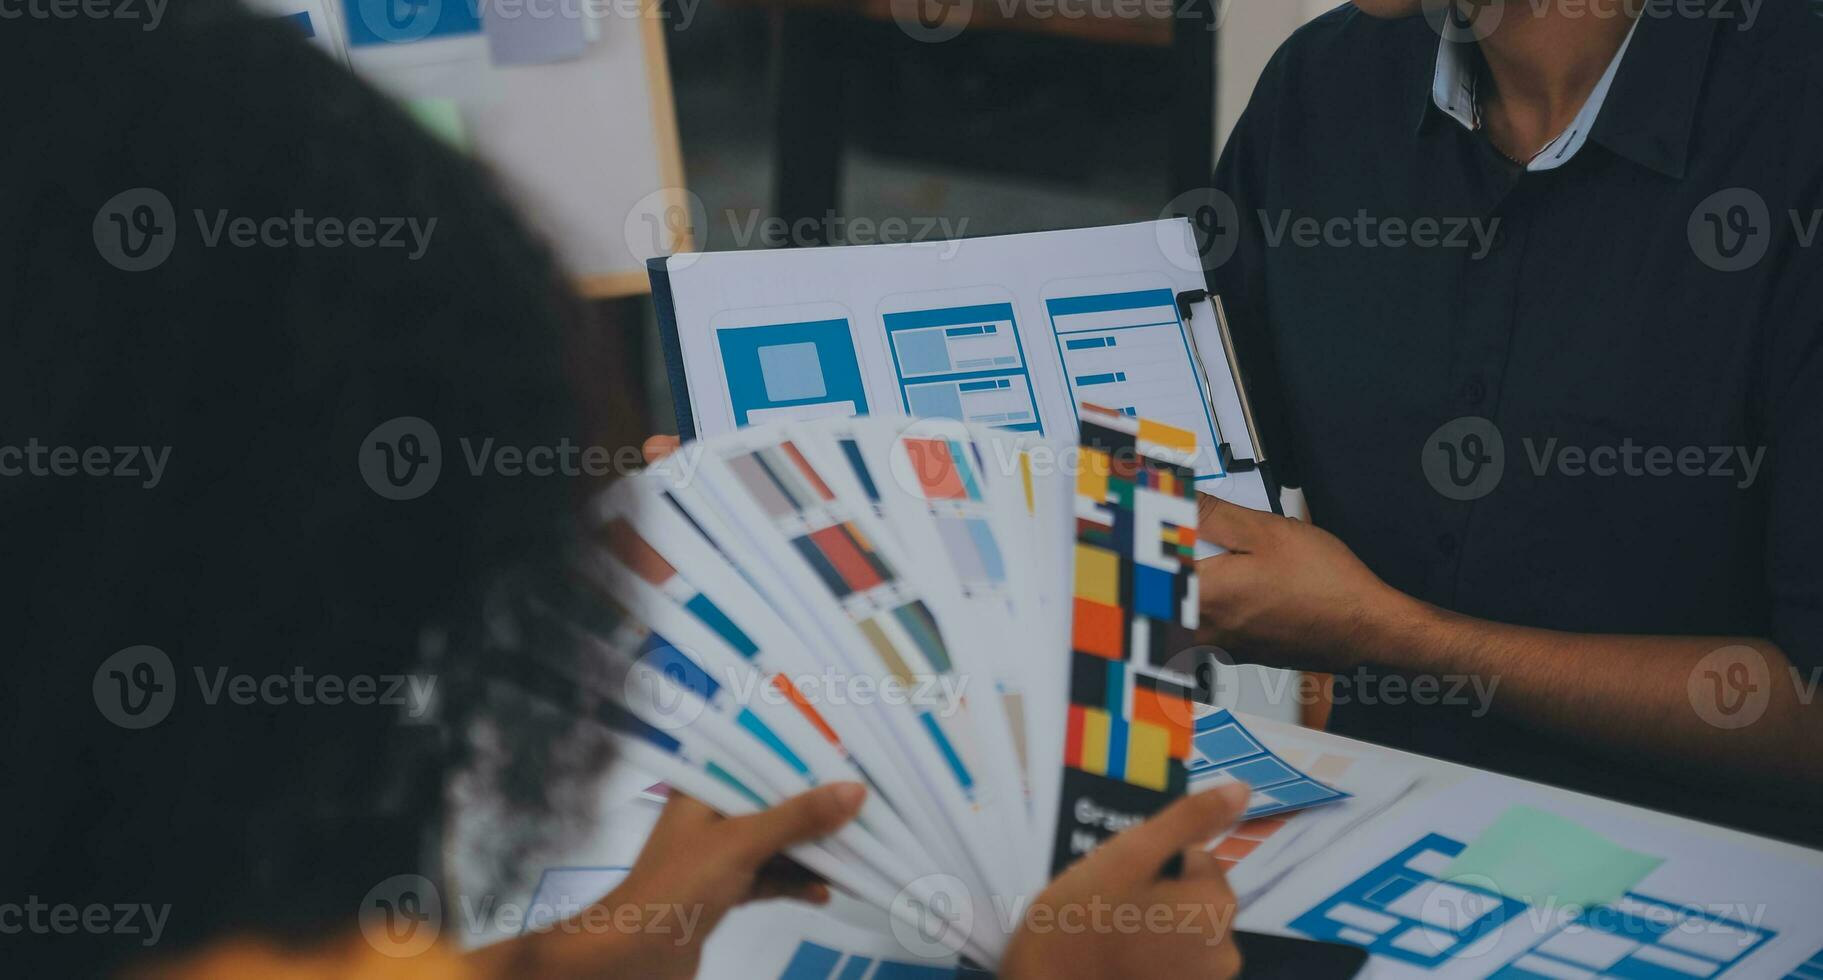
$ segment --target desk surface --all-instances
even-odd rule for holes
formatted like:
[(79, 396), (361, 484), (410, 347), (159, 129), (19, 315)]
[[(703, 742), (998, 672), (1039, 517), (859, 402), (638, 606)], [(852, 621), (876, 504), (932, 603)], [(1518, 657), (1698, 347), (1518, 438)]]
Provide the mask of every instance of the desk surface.
[[(1490, 816), (1518, 803), (1540, 806), (1574, 819), (1622, 844), (1667, 858), (1665, 864), (1641, 881), (1623, 902), (1641, 896), (1639, 918), (1666, 904), (1704, 917), (1698, 940), (1720, 950), (1709, 961), (1655, 946), (1651, 938), (1626, 953), (1631, 937), (1593, 930), (1570, 909), (1558, 910), (1562, 919), (1528, 908), (1468, 955), (1404, 957), (1402, 950), (1374, 956), (1368, 977), (1632, 977), (1671, 980), (1691, 976), (1737, 980), (1787, 977), (1800, 963), (1823, 960), (1823, 852), (1665, 814), (1266, 719), (1246, 716), (1242, 721), (1269, 745), (1294, 741), (1410, 765), (1422, 773), (1418, 784), (1388, 809), (1341, 835), (1254, 899), (1238, 919), (1240, 928), (1298, 936), (1286, 925), (1331, 903), (1350, 885), (1370, 885), (1401, 852), (1402, 842), (1415, 846), (1432, 833), (1469, 839)], [(1620, 953), (1614, 965), (1581, 970), (1557, 956), (1533, 954), (1548, 942), (1568, 948), (1578, 942)]]
[[(1408, 765), (1420, 771), (1420, 783), (1386, 810), (1344, 833), (1248, 903), (1237, 921), (1238, 928), (1299, 936), (1286, 926), (1410, 842), (1436, 832), (1472, 839), (1476, 823), (1518, 801), (1560, 812), (1626, 845), (1667, 857), (1667, 863), (1637, 886), (1637, 891), (1715, 913), (1716, 928), (1693, 937), (1701, 945), (1753, 941), (1750, 948), (1724, 948), (1707, 962), (1727, 964), (1701, 974), (1701, 959), (1670, 950), (1646, 950), (1663, 962), (1686, 967), (1685, 973), (1625, 957), (1608, 972), (1576, 969), (1551, 956), (1531, 961), (1553, 973), (1529, 972), (1516, 966), (1544, 942), (1561, 941), (1562, 924), (1528, 914), (1472, 951), (1424, 965), (1398, 955), (1375, 956), (1363, 977), (1456, 978), (1616, 977), (1625, 980), (1761, 980), (1823, 980), (1823, 852), (1461, 766), (1258, 717), (1243, 717), (1244, 724), (1276, 751), (1295, 742)], [(882, 913), (840, 896), (824, 911), (784, 902), (761, 903), (733, 913), (711, 939), (701, 975), (711, 980), (781, 976), (773, 967), (814, 942), (886, 956), (896, 948)], [(602, 787), (600, 820), (594, 840), (580, 842), (546, 871), (604, 875), (602, 890), (636, 857), (659, 809), (637, 798), (651, 778), (620, 765)], [(499, 827), (486, 805), (469, 805), (449, 843), (457, 897), (469, 907), (488, 890), (480, 866)], [(463, 946), (481, 945), (517, 933), (519, 923), (464, 916), (459, 939)], [(529, 880), (523, 894), (490, 895), (490, 903), (523, 909), (533, 904)], [(1610, 955), (1626, 944), (1600, 935), (1590, 937)], [(1692, 893), (1685, 899), (1665, 891), (1669, 885)], [(1793, 972), (1812, 959), (1815, 972)]]

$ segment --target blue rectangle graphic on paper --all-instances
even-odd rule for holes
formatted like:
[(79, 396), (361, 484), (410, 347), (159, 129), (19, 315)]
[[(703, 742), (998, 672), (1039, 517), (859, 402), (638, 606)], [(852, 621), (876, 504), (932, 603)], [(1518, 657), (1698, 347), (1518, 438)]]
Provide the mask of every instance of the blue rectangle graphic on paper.
[(1250, 732), (1225, 708), (1197, 719), (1188, 766), (1191, 790), (1225, 777), (1248, 783), (1252, 792), (1244, 819), (1275, 815), (1347, 799), (1352, 795), (1309, 776), (1276, 755)]
[(1777, 933), (1708, 911), (1630, 892), (1612, 904), (1586, 910), (1495, 973), (1489, 980), (1544, 980), (1567, 975), (1614, 980), (1710, 980), (1723, 976)]
[(849, 323), (845, 318), (717, 329), (716, 334), (737, 427), (772, 420), (818, 414), (865, 415), (869, 411), (861, 372)]
[(1495, 932), (1527, 907), (1522, 902), (1461, 882), (1443, 882), (1436, 877), (1465, 846), (1462, 842), (1431, 833), (1353, 881), (1289, 923), (1289, 928), (1317, 939), (1359, 946), (1381, 956), (1431, 970), (1471, 951), (1483, 937)]
[(915, 416), (959, 419), (1014, 431), (1044, 432), (1011, 304), (999, 303), (884, 314), (883, 321), (904, 411)]

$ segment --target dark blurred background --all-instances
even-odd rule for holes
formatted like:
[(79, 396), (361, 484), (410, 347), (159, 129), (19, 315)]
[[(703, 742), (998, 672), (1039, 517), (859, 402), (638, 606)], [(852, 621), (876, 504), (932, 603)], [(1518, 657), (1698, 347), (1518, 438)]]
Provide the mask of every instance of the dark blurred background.
[[(707, 250), (770, 247), (755, 230), (767, 219), (838, 215), (840, 221), (900, 219), (929, 237), (978, 236), (1158, 218), (1174, 195), (1202, 184), (1264, 61), (1299, 22), (1331, 5), (1323, 0), (1163, 0), (1142, 7), (1105, 0), (1074, 0), (1083, 16), (1052, 15), (1039, 23), (987, 23), (1000, 7), (994, 0), (973, 0), (970, 28), (941, 43), (924, 43), (894, 21), (888, 0), (667, 0), (667, 40), (688, 189), (701, 200), (708, 225), (696, 245)], [(674, 423), (649, 303), (632, 300), (603, 308), (627, 355), (645, 359), (652, 427), (672, 432)], [(841, 243), (841, 226), (813, 241), (795, 235), (791, 244)]]

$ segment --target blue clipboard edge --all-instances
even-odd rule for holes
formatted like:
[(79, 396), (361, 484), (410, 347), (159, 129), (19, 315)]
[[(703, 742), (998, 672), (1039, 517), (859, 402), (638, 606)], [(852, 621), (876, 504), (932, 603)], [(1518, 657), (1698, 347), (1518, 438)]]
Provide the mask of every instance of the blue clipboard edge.
[(661, 257), (647, 260), (647, 269), (651, 285), (651, 294), (658, 323), (661, 346), (666, 368), (666, 375), (672, 397), (679, 437), (685, 441), (694, 440), (696, 433), (681, 348), (681, 340), (676, 318), (675, 305), (666, 258)]

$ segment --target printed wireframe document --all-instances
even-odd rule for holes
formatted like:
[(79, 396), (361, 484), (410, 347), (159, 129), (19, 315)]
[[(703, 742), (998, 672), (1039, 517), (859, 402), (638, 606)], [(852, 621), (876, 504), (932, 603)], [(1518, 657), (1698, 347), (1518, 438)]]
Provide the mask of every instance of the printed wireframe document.
[(949, 419), (1074, 442), (1086, 401), (1185, 430), (1196, 438), (1195, 489), (1256, 509), (1278, 512), (1278, 492), (1257, 437), (1219, 299), (1209, 294), (1189, 220), (1180, 218), (1104, 227), (920, 243), (681, 254), (649, 262), (680, 432), (683, 436), (715, 436), (756, 424), (861, 415)]

